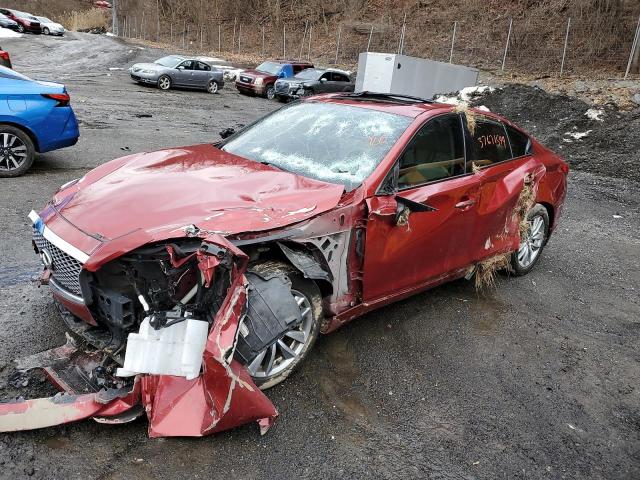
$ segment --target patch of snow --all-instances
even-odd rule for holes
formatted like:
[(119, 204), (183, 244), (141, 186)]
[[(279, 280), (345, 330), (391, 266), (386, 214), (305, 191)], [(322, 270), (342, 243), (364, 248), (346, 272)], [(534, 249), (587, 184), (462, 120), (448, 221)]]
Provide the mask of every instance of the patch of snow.
[(22, 34), (13, 31), (5, 28), (0, 28), (0, 38), (19, 38), (23, 36)]
[[(588, 130), (584, 132), (566, 132), (565, 135), (566, 136), (570, 137), (576, 140), (579, 140), (589, 135), (592, 131), (593, 130)], [(572, 140), (566, 139), (562, 139), (569, 142)]]
[(590, 119), (595, 121), (599, 121), (601, 122), (605, 120), (603, 118), (604, 112), (602, 109), (597, 109), (591, 108), (586, 111), (584, 115)]
[(116, 35), (111, 32), (108, 32), (104, 35), (111, 37), (115, 37), (118, 35)]
[[(470, 87), (466, 87), (460, 90), (455, 96), (439, 95), (435, 97), (434, 102), (455, 105), (466, 104), (473, 98), (481, 96), (486, 93), (489, 93), (495, 90), (493, 87), (487, 86), (474, 86)], [(489, 111), (484, 105), (480, 110)]]
[(123, 70), (123, 68), (119, 67), (109, 67), (108, 70), (113, 71)]
[(483, 105), (477, 107), (474, 107), (478, 110), (489, 112), (490, 112), (490, 109), (487, 107)]

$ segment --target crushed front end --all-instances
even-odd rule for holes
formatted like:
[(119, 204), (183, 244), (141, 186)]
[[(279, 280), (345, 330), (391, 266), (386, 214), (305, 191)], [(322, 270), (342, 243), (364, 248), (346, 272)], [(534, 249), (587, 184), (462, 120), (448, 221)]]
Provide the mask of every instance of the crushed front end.
[(38, 215), (32, 213), (34, 246), (45, 266), (42, 281), (49, 284), (71, 334), (66, 345), (17, 360), (18, 371), (41, 369), (62, 392), (54, 397), (0, 404), (0, 432), (35, 429), (88, 418), (105, 423), (121, 423), (133, 420), (147, 413), (150, 436), (203, 436), (253, 421), (258, 422), (263, 434), (278, 416), (275, 407), (254, 383), (245, 366), (234, 358), (239, 333), (247, 314), (248, 283), (245, 274), (248, 257), (222, 236), (208, 231), (200, 235), (151, 243), (108, 261), (94, 271), (84, 268), (85, 254), (67, 244), (46, 227)]

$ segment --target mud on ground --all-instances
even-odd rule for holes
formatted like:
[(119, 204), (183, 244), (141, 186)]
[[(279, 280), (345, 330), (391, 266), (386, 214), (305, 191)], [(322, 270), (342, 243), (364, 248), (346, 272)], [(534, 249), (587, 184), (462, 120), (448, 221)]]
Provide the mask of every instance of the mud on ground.
[[(481, 100), (493, 110), (506, 114), (552, 147), (557, 146), (573, 165), (564, 215), (536, 270), (522, 278), (497, 277), (497, 287), (479, 296), (471, 282), (459, 281), (374, 312), (321, 339), (299, 372), (267, 393), (282, 415), (264, 438), (253, 424), (203, 439), (147, 439), (145, 420), (116, 427), (88, 421), (36, 431), (0, 435), (0, 478), (236, 478), (631, 479), (640, 478), (640, 300), (640, 202), (631, 164), (624, 163), (627, 146), (604, 137), (590, 148), (561, 140), (584, 113), (570, 100), (555, 101), (537, 91), (512, 87)], [(82, 137), (77, 146), (41, 156), (33, 170), (23, 177), (0, 182), (0, 369), (0, 400), (46, 394), (50, 388), (35, 375), (25, 387), (10, 385), (13, 358), (64, 344), (64, 331), (47, 290), (28, 281), (40, 268), (31, 248), (27, 212), (44, 204), (59, 185), (85, 173), (91, 167), (129, 152), (215, 140), (221, 128), (247, 123), (280, 105), (239, 95), (228, 85), (219, 96), (196, 92), (162, 92), (130, 83), (124, 70), (135, 61), (154, 58), (165, 52), (137, 48), (107, 37), (72, 34), (62, 39), (29, 36), (1, 44), (11, 52), (16, 69), (33, 76), (66, 82), (82, 126)], [(578, 130), (593, 128), (591, 124), (576, 124)]]

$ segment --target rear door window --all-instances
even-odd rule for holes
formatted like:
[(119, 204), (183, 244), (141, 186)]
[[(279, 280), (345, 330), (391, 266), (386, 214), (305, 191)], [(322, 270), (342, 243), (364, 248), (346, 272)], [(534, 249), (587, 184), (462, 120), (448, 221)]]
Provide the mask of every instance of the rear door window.
[(511, 146), (512, 154), (513, 158), (517, 158), (523, 156), (531, 154), (531, 142), (529, 137), (525, 134), (505, 124), (505, 126)]
[[(509, 141), (504, 126), (500, 123), (488, 119), (476, 118), (476, 122), (472, 137), (473, 163), (478, 167), (483, 167), (511, 159), (511, 151)], [(471, 171), (471, 165), (469, 165), (467, 170)]]
[(338, 73), (334, 72), (332, 75), (332, 79), (333, 81), (342, 82), (349, 82), (349, 81), (348, 77), (340, 73)]
[(197, 62), (197, 70), (204, 71), (210, 71), (211, 69), (212, 68), (208, 65), (202, 62)]

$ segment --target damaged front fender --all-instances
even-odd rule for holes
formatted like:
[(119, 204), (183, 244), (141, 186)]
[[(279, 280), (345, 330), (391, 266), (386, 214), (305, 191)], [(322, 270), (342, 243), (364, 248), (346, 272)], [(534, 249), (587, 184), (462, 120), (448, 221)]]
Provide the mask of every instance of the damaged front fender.
[(181, 376), (138, 374), (129, 388), (103, 389), (97, 392), (80, 394), (70, 381), (56, 381), (57, 376), (49, 360), (67, 365), (76, 354), (77, 349), (65, 346), (30, 357), (27, 367), (44, 369), (65, 392), (50, 398), (33, 399), (14, 403), (0, 404), (0, 432), (37, 429), (92, 418), (103, 423), (118, 423), (135, 419), (142, 406), (149, 420), (149, 435), (153, 437), (174, 436), (204, 436), (253, 421), (257, 421), (264, 435), (277, 416), (277, 411), (268, 398), (256, 387), (245, 367), (233, 359), (239, 327), (245, 314), (247, 298), (247, 282), (244, 274), (247, 264), (247, 256), (223, 237), (214, 234), (204, 239), (203, 246), (197, 253), (198, 265), (207, 284), (213, 280), (219, 262), (211, 256), (221, 248), (230, 253), (234, 260), (231, 270), (231, 282), (224, 299), (211, 324), (204, 351), (201, 374), (191, 381)]

